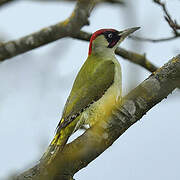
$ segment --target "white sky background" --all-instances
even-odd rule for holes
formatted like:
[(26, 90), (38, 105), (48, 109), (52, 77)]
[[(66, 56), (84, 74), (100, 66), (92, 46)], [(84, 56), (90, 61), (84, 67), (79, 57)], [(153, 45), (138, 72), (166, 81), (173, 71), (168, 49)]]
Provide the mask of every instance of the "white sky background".
[[(37, 49), (4, 62), (0, 66), (0, 80), (1, 84), (0, 93), (0, 140), (1, 144), (0, 153), (0, 179), (4, 180), (10, 174), (17, 171), (19, 172), (28, 167), (33, 165), (38, 160), (53, 137), (56, 126), (59, 120), (64, 104), (69, 93), (74, 79), (77, 73), (87, 56), (88, 50), (88, 43), (77, 40), (67, 39), (67, 38)], [(180, 117), (179, 113), (180, 103), (180, 93), (177, 91), (164, 100), (150, 111), (137, 123), (129, 129), (107, 150), (99, 157), (82, 170), (75, 175), (75, 179), (84, 180), (99, 179), (110, 180), (108, 179), (139, 180), (158, 180), (160, 179), (167, 180), (171, 179), (176, 180), (180, 180), (180, 158), (179, 154), (180, 150)], [(27, 1), (23, 0), (0, 9), (0, 38), (7, 40), (18, 38), (65, 19), (73, 10), (75, 4), (65, 3), (40, 3)], [(90, 19), (91, 25), (82, 29), (92, 32), (98, 29), (106, 27), (121, 29), (134, 26), (142, 26), (138, 34), (148, 37), (156, 38), (170, 36), (171, 30), (164, 21), (161, 9), (150, 0), (136, 0), (134, 7), (138, 8), (133, 10), (138, 16), (133, 20), (134, 16), (129, 15), (128, 10), (119, 6), (103, 5), (96, 8), (92, 14)], [(159, 66), (163, 65), (168, 60), (180, 52), (180, 39), (173, 41), (155, 44), (151, 43), (140, 43), (136, 44), (131, 40), (127, 40), (120, 46), (142, 53), (146, 53), (147, 57), (155, 64)], [(134, 87), (149, 75), (147, 71), (118, 57), (122, 66), (124, 90), (128, 91), (129, 82), (135, 81)], [(171, 13), (180, 23), (180, 2), (177, 0), (169, 0), (168, 6)], [(131, 67), (131, 74), (127, 71)], [(127, 21), (126, 17), (133, 18)]]

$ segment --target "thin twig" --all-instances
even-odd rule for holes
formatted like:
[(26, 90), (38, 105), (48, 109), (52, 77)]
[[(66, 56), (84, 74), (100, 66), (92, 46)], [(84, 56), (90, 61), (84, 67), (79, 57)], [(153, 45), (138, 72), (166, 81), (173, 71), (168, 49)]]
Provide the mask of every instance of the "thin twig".
[(130, 37), (131, 39), (141, 41), (153, 42), (154, 43), (159, 42), (163, 42), (172, 40), (176, 39), (180, 37), (180, 33), (177, 31), (180, 29), (180, 25), (176, 22), (178, 21), (172, 19), (171, 16), (168, 11), (166, 7), (165, 3), (164, 3), (159, 0), (153, 0), (155, 3), (161, 6), (163, 10), (165, 15), (164, 17), (166, 21), (167, 21), (169, 25), (172, 29), (174, 33), (174, 35), (170, 37), (160, 38), (156, 39), (150, 38), (140, 37), (132, 35)]
[(131, 39), (140, 41), (153, 42), (154, 43), (159, 42), (163, 42), (176, 39), (180, 37), (180, 34), (178, 34), (178, 35), (170, 37), (161, 38), (157, 39), (153, 39), (149, 38), (141, 37), (133, 35), (130, 36)]
[(171, 16), (168, 11), (166, 7), (165, 3), (161, 2), (161, 0), (154, 0), (155, 3), (161, 6), (165, 14), (164, 19), (165, 17), (165, 19), (168, 23), (169, 25), (172, 29), (173, 30), (175, 35), (178, 35), (179, 34), (177, 30), (178, 29), (180, 29), (180, 25), (178, 25), (178, 24), (175, 19), (174, 21), (171, 17)]

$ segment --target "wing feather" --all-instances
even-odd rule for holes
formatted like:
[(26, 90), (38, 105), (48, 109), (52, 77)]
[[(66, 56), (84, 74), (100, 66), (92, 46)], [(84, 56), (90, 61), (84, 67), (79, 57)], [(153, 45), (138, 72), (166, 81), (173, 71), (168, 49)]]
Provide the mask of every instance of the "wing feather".
[(70, 94), (65, 105), (65, 106), (62, 117), (63, 121), (64, 122), (60, 122), (58, 126), (58, 130), (59, 130), (64, 127), (65, 127), (77, 117), (88, 107), (94, 102), (100, 99), (110, 86), (113, 84), (114, 80), (115, 68), (115, 64), (112, 62), (114, 61), (97, 59), (95, 60), (91, 58), (90, 58), (86, 60), (86, 61), (79, 72), (75, 80)]

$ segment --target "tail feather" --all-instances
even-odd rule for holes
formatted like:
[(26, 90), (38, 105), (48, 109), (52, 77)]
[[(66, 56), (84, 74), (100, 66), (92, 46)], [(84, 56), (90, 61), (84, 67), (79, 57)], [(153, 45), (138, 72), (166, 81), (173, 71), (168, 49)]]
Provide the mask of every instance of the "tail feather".
[(52, 161), (50, 160), (53, 160), (57, 153), (63, 150), (64, 147), (69, 137), (62, 136), (61, 133), (62, 132), (57, 132), (55, 136), (51, 142), (49, 146), (46, 151), (41, 158), (40, 161), (48, 161), (48, 163)]
[(60, 123), (57, 127), (56, 134), (54, 138), (51, 142), (49, 146), (44, 154), (40, 160), (41, 161), (47, 161), (47, 163), (51, 162), (51, 160), (52, 160), (56, 157), (57, 153), (62, 151), (64, 147), (67, 142), (68, 138), (70, 137), (72, 133), (76, 131), (77, 124), (80, 118), (80, 116), (78, 116), (78, 117), (65, 127), (62, 128), (61, 123), (63, 123), (64, 119), (63, 117), (60, 122)]

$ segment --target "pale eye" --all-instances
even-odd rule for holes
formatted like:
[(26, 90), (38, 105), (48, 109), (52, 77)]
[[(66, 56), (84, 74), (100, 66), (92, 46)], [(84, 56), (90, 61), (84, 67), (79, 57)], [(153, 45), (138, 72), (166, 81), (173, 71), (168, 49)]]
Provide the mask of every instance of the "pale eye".
[(113, 34), (111, 32), (109, 35), (108, 33), (108, 38), (112, 38)]

